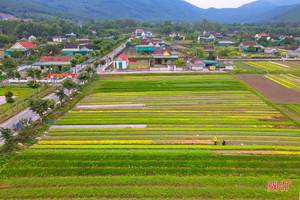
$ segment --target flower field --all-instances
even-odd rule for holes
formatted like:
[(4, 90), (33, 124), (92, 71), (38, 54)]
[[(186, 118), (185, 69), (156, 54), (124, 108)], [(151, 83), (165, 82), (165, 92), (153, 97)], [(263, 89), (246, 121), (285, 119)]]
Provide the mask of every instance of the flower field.
[(300, 77), (296, 75), (290, 74), (279, 74), (277, 75), (269, 74), (264, 76), (275, 82), (279, 84), (288, 88), (295, 89), (300, 91)]
[[(94, 93), (81, 101), (79, 106), (61, 117), (37, 144), (15, 156), (0, 172), (0, 199), (126, 199), (130, 200), (141, 199), (149, 200), (154, 199), (246, 199), (299, 199), (300, 128), (294, 122), (289, 120), (280, 112), (249, 91), (246, 86), (232, 75), (219, 74), (221, 75), (179, 75), (119, 76), (105, 76)], [(289, 191), (267, 191), (268, 181), (290, 181)], [(116, 125), (146, 125), (145, 128), (117, 128)], [(106, 125), (112, 128), (94, 128), (95, 125)], [(214, 136), (218, 138), (217, 146), (213, 144)], [(121, 106), (138, 104), (142, 106), (135, 107)], [(225, 146), (220, 145), (223, 139), (227, 142)], [(73, 125), (81, 125), (74, 129)], [(115, 108), (110, 105), (120, 105)]]
[(276, 62), (260, 61), (248, 61), (246, 62), (235, 62), (234, 65), (235, 67), (234, 72), (237, 73), (259, 74), (274, 73), (300, 73), (300, 66), (299, 62), (284, 62), (280, 61)]

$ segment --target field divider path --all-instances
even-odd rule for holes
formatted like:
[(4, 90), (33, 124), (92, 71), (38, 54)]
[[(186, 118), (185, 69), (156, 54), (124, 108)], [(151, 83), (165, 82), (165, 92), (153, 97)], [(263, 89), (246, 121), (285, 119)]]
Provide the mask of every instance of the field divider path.
[(55, 125), (50, 127), (50, 129), (70, 129), (68, 128), (76, 129), (78, 128), (83, 129), (100, 128), (106, 129), (109, 128), (147, 128), (147, 125), (143, 124), (137, 125), (130, 125), (126, 124), (128, 125)]
[(96, 104), (94, 105), (80, 105), (76, 107), (79, 108), (126, 108), (130, 107), (128, 108), (133, 107), (144, 107), (147, 105), (145, 104)]

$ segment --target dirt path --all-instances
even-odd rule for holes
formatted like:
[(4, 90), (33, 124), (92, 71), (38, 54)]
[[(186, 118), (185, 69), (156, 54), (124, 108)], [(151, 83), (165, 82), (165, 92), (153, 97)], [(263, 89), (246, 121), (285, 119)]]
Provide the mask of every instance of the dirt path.
[(260, 93), (260, 94), (264, 96), (271, 101), (277, 103), (292, 103), (290, 104), (300, 103), (300, 91), (296, 91), (285, 87), (267, 78), (262, 75), (250, 74), (239, 74), (235, 76), (238, 78)]

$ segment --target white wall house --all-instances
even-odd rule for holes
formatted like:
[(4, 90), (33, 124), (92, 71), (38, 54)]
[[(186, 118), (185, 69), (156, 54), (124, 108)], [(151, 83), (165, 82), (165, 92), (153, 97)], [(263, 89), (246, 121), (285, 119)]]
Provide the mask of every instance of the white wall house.
[(61, 43), (62, 42), (66, 41), (66, 38), (62, 38), (61, 36), (53, 36), (53, 42)]
[(115, 69), (127, 69), (129, 64), (129, 60), (128, 57), (123, 54), (122, 54), (119, 56), (114, 60), (113, 61), (113, 65)]

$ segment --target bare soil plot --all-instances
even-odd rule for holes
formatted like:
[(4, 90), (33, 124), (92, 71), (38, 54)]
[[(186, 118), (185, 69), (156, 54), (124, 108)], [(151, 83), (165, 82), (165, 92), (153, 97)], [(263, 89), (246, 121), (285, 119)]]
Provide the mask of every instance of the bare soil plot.
[(240, 74), (235, 76), (253, 88), (257, 91), (262, 95), (269, 99), (271, 101), (277, 103), (300, 103), (300, 92), (285, 87), (267, 78), (262, 75), (250, 74)]

